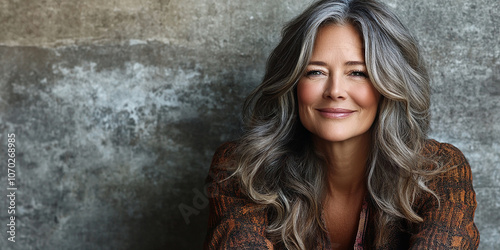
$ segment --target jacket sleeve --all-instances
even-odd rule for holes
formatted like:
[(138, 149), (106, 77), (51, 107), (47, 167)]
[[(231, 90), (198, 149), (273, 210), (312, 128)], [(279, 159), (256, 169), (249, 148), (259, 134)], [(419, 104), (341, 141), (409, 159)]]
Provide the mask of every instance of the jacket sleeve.
[(227, 170), (227, 166), (232, 165), (231, 153), (235, 146), (235, 143), (227, 143), (218, 148), (213, 158), (206, 182), (209, 201), (209, 216), (208, 229), (204, 245), (204, 249), (273, 249), (273, 245), (265, 236), (265, 230), (267, 223), (267, 213), (263, 208), (252, 201), (242, 192), (237, 177), (231, 177), (231, 171)]
[(476, 198), (472, 183), (472, 175), (470, 166), (461, 151), (449, 144), (440, 144), (437, 154), (443, 156), (445, 168), (450, 168), (450, 170), (440, 175), (428, 183), (428, 187), (436, 193), (440, 199), (439, 201), (433, 196), (427, 193), (422, 198), (417, 213), (422, 216), (424, 221), (416, 225), (410, 241), (410, 249), (477, 249), (479, 242), (479, 233), (477, 228), (474, 223), (474, 213), (477, 205)]

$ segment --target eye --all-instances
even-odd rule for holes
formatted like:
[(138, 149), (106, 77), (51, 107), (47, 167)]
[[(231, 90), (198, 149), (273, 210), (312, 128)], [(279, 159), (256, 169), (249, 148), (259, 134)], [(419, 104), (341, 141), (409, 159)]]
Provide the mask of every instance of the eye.
[(360, 71), (352, 71), (350, 74), (351, 76), (360, 77), (368, 78), (368, 74), (366, 72)]
[(322, 72), (318, 70), (311, 70), (306, 72), (306, 76), (310, 77), (323, 75), (323, 72)]

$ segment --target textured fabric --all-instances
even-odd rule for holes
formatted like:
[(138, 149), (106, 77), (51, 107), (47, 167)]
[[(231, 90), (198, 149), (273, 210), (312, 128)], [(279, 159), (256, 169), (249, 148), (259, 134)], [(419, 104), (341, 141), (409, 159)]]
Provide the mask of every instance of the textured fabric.
[[(401, 226), (391, 228), (388, 241), (380, 249), (477, 249), (479, 242), (479, 233), (473, 221), (476, 204), (475, 194), (472, 184), (472, 177), (470, 167), (463, 154), (456, 148), (449, 144), (439, 143), (434, 140), (429, 140), (426, 144), (423, 154), (437, 156), (450, 170), (438, 176), (428, 183), (428, 187), (440, 197), (440, 204), (430, 193), (424, 193), (417, 198), (413, 209), (425, 220), (421, 223), (413, 224), (401, 222)], [(225, 168), (232, 164), (231, 153), (235, 146), (235, 143), (227, 143), (218, 148), (214, 156), (207, 180), (208, 186), (207, 190), (210, 202), (210, 213), (207, 234), (204, 249), (280, 249), (284, 247), (275, 245), (266, 238), (267, 212), (263, 207), (251, 201), (242, 191), (237, 178), (229, 178), (232, 173)], [(354, 249), (373, 249), (373, 240), (376, 229), (370, 210), (374, 208), (365, 200), (360, 216), (360, 221)], [(331, 249), (331, 244), (326, 233), (317, 237), (318, 249)]]

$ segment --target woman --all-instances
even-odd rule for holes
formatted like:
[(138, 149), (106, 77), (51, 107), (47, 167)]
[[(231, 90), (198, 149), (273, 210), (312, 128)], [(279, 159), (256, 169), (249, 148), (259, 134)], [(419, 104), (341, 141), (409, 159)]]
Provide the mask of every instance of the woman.
[(367, 0), (322, 0), (313, 4), (285, 27), (282, 39), (269, 58), (263, 83), (248, 97), (244, 107), (245, 133), (239, 141), (223, 144), (215, 154), (207, 181), (211, 207), (209, 225), (205, 248), (266, 249), (421, 249), (478, 248), (479, 234), (473, 221), (476, 204), (469, 165), (461, 152), (450, 144), (443, 144), (426, 138), (430, 120), (429, 109), (430, 104), (429, 81), (416, 41), (391, 11), (379, 2)]

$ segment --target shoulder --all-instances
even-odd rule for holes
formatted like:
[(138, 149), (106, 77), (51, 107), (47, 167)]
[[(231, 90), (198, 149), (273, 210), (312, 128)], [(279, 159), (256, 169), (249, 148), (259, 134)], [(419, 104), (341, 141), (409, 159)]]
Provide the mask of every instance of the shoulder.
[(212, 161), (212, 167), (219, 167), (219, 168), (234, 160), (234, 152), (238, 144), (234, 141), (229, 141), (231, 142), (226, 142), (220, 145), (215, 151)]
[(234, 172), (236, 162), (234, 159), (234, 152), (237, 146), (237, 143), (233, 141), (229, 142), (226, 142), (221, 145), (215, 150), (210, 167), (206, 181), (208, 183), (212, 183), (212, 185), (209, 185), (208, 189), (213, 188), (220, 185), (218, 184), (225, 181), (232, 184), (229, 186), (235, 186), (237, 182), (234, 178), (229, 178)]
[(427, 139), (423, 151), (423, 155), (427, 157), (437, 158), (442, 160), (441, 161), (445, 160), (449, 160), (455, 162), (459, 162), (466, 161), (464, 154), (456, 147), (451, 144), (447, 143), (442, 143), (437, 141), (433, 139)]
[(441, 170), (430, 184), (442, 183), (448, 181), (448, 184), (460, 182), (460, 183), (472, 186), (472, 172), (468, 161), (462, 152), (456, 147), (450, 144), (437, 142), (436, 140), (427, 140), (423, 152), (424, 156), (433, 162), (431, 169), (436, 170), (436, 168), (440, 168)]
[(448, 143), (442, 143), (432, 139), (428, 139), (425, 143), (422, 154), (425, 157), (435, 163), (429, 168), (431, 169), (442, 168), (443, 172), (447, 175), (454, 174), (467, 174), (468, 178), (472, 178), (470, 166), (467, 159), (463, 153), (459, 149), (453, 145)]

